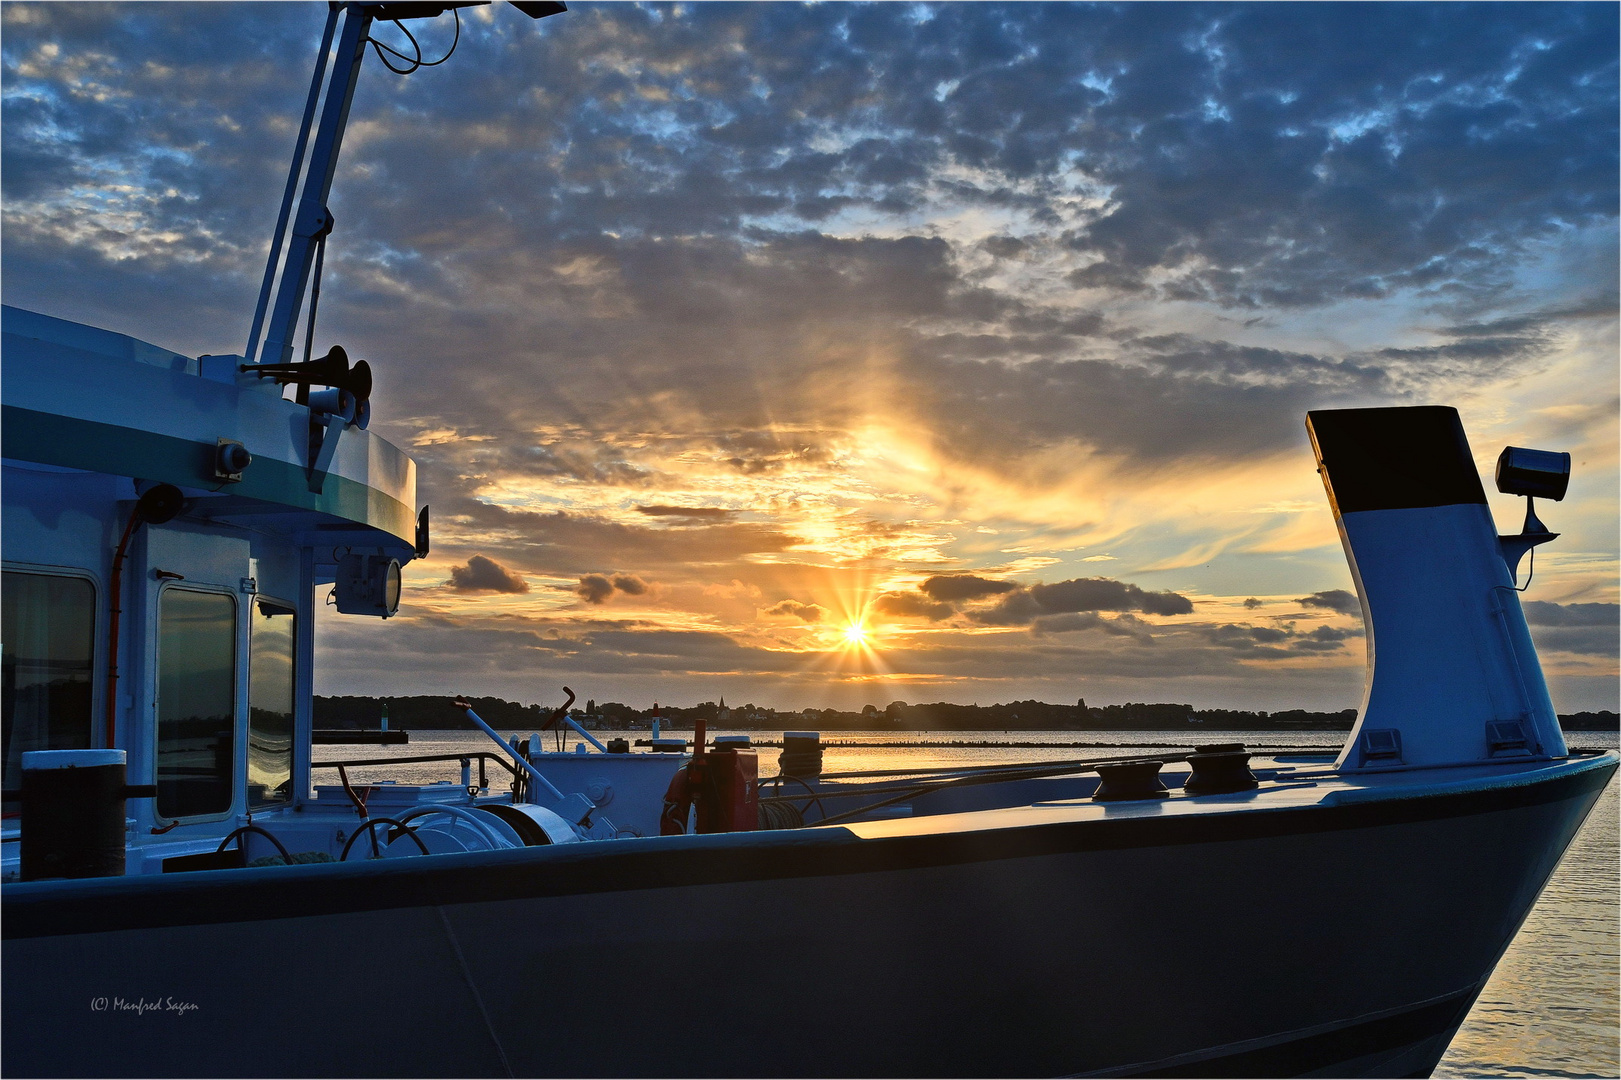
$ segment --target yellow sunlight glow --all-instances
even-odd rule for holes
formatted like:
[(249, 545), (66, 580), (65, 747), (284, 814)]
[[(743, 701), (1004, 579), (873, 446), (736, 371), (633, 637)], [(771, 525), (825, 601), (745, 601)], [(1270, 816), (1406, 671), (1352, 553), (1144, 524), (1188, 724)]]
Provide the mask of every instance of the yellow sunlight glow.
[(844, 640), (847, 645), (853, 647), (859, 647), (867, 644), (867, 632), (861, 624), (852, 622), (846, 628), (843, 633)]

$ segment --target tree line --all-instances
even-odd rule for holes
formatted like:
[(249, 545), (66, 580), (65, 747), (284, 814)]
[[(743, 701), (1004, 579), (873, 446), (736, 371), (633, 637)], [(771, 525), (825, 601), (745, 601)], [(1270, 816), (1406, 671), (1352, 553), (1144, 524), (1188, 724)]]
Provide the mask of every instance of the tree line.
[[(711, 726), (748, 730), (940, 730), (944, 731), (1029, 730), (1350, 730), (1357, 716), (1357, 709), (1326, 712), (1304, 710), (1260, 711), (1196, 708), (1187, 704), (1142, 702), (1090, 707), (1082, 698), (1073, 704), (1054, 704), (1031, 700), (986, 705), (949, 703), (868, 705), (858, 712), (832, 709), (778, 710), (749, 703), (735, 707), (708, 701), (690, 707), (660, 706), (657, 713), (665, 727), (690, 730), (699, 718)], [(395, 697), (345, 696), (314, 698), (314, 727), (370, 730), (379, 727), (386, 706), (389, 728), (408, 730), (454, 730), (474, 727), (454, 705), (455, 696), (422, 695)], [(555, 707), (514, 702), (492, 697), (466, 698), (484, 720), (500, 730), (538, 730), (554, 712)], [(602, 730), (650, 729), (655, 709), (591, 700), (571, 710), (575, 718)], [(1618, 731), (1618, 714), (1606, 711), (1561, 714), (1561, 726), (1570, 731)]]

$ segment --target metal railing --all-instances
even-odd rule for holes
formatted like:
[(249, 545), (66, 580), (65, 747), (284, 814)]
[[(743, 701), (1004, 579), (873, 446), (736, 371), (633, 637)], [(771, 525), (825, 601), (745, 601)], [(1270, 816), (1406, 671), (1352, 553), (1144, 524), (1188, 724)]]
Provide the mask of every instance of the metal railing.
[(442, 753), (440, 754), (311, 762), (311, 769), (329, 769), (426, 763), (445, 761), (458, 761), (462, 769), (462, 782), (464, 787), (471, 787), (471, 760), (478, 759), (478, 789), (485, 790), (489, 788), (486, 762), (493, 761), (511, 776), (515, 776), (515, 766), (508, 761), (504, 755), (485, 751)]

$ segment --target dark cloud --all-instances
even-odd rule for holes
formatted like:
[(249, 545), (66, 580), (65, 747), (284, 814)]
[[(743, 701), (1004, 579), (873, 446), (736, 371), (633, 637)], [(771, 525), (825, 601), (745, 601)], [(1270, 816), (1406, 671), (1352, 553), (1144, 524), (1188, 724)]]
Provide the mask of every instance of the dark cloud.
[(589, 574), (581, 577), (578, 585), (574, 591), (580, 598), (591, 604), (601, 604), (611, 597), (614, 590), (613, 582), (606, 575), (596, 574)]
[(1614, 629), (1621, 625), (1621, 606), (1613, 603), (1582, 603), (1564, 604), (1542, 601), (1525, 601), (1522, 606), (1527, 622), (1534, 626), (1559, 627), (1606, 627)]
[(649, 584), (637, 575), (618, 574), (613, 576), (612, 583), (615, 589), (628, 595), (645, 595), (649, 589)]
[(530, 591), (529, 583), (521, 576), (507, 569), (499, 563), (480, 554), (473, 554), (464, 566), (452, 566), (449, 584), (457, 591), (470, 592), (490, 591), (506, 593), (526, 593)]
[(1346, 590), (1335, 589), (1317, 592), (1307, 597), (1297, 598), (1295, 602), (1310, 607), (1324, 608), (1347, 615), (1359, 615), (1361, 611), (1360, 603), (1356, 595)]
[(605, 603), (615, 591), (634, 596), (645, 595), (649, 590), (649, 584), (639, 576), (626, 574), (587, 574), (580, 577), (579, 583), (573, 591), (578, 596), (589, 604), (598, 605)]
[(1613, 603), (1583, 603), (1561, 604), (1543, 601), (1525, 601), (1522, 606), (1538, 649), (1544, 651), (1608, 657), (1621, 655), (1621, 606)]
[(873, 603), (872, 610), (878, 614), (904, 618), (926, 618), (932, 621), (939, 621), (952, 615), (956, 610), (951, 604), (935, 600), (919, 592), (893, 592), (881, 594)]
[(1279, 627), (1242, 624), (1222, 624), (1190, 627), (1186, 631), (1202, 637), (1218, 647), (1239, 652), (1253, 659), (1282, 659), (1302, 653), (1323, 653), (1339, 651), (1347, 639), (1361, 635), (1361, 631), (1319, 626), (1305, 632), (1297, 631), (1292, 624)]
[(1175, 615), (1192, 613), (1193, 605), (1187, 598), (1170, 591), (1154, 592), (1144, 590), (1133, 584), (1120, 582), (1105, 578), (1083, 578), (1060, 582), (1034, 585), (1030, 589), (1031, 595), (1044, 610), (1052, 612), (1093, 611), (1103, 610), (1116, 611), (1138, 610), (1157, 615)]
[(447, 500), (443, 514), (436, 514), (436, 528), (462, 528), (507, 543), (537, 571), (561, 576), (588, 573), (605, 562), (623, 565), (691, 567), (698, 564), (728, 562), (748, 554), (784, 551), (798, 540), (766, 525), (726, 522), (674, 529), (621, 524), (591, 514), (513, 510), (466, 498)]
[(1264, 605), (1264, 601), (1254, 597), (1248, 597), (1243, 602), (1244, 607), (1252, 610)]
[(701, 519), (711, 520), (728, 518), (736, 511), (714, 507), (687, 507), (655, 504), (657, 505), (638, 505), (633, 508), (638, 512), (650, 516)]
[(823, 621), (827, 614), (826, 609), (815, 603), (802, 602), (791, 599), (784, 599), (762, 610), (764, 614), (795, 617), (807, 623), (815, 623)]
[(988, 625), (1027, 625), (1042, 615), (1104, 611), (1138, 611), (1158, 615), (1175, 615), (1192, 613), (1193, 603), (1182, 595), (1170, 591), (1156, 592), (1144, 590), (1137, 585), (1106, 578), (1082, 578), (1052, 583), (1039, 583), (1009, 594), (991, 608), (968, 613), (973, 620)]
[(1038, 617), (1032, 622), (1032, 631), (1038, 635), (1064, 633), (1088, 630), (1097, 630), (1107, 634), (1130, 638), (1140, 644), (1149, 645), (1155, 644), (1151, 626), (1127, 612), (1111, 618), (1105, 618), (1093, 612), (1079, 612)]
[(933, 600), (952, 602), (970, 600), (1010, 592), (1018, 588), (1018, 583), (964, 574), (930, 576), (919, 586), (919, 590)]

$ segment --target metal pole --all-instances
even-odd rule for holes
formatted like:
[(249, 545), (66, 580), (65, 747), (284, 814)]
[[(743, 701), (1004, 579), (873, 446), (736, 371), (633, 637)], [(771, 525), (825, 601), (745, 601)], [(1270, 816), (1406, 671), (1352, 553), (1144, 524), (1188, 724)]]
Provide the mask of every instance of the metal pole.
[(515, 762), (546, 789), (553, 797), (560, 800), (564, 797), (562, 792), (557, 788), (529, 762), (520, 755), (491, 727), (466, 704), (458, 702), (467, 717), (471, 720), (487, 735), (505, 750), (512, 755)]
[(597, 748), (597, 750), (603, 753), (607, 753), (606, 747), (597, 739), (571, 718), (565, 717), (565, 723), (583, 738)]
[(344, 21), (296, 215), (260, 359), (268, 363), (287, 363), (293, 358), (294, 330), (310, 275), (317, 239), (330, 230), (332, 222), (326, 206), (372, 20), (368, 8), (356, 2), (344, 5)]
[(249, 363), (253, 363), (279, 262), (286, 228), (303, 168), (308, 140), (320, 94), (337, 21), (342, 5), (329, 2), (329, 10), (310, 91), (296, 143), (294, 156), (273, 236), (266, 269), (251, 328), (244, 359)]

